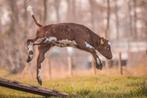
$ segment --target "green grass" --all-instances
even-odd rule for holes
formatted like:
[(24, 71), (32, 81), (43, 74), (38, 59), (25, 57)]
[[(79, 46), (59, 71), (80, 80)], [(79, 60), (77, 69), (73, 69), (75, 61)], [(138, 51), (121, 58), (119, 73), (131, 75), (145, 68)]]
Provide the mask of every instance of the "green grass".
[[(102, 75), (98, 75), (96, 76), (78, 76), (70, 78), (59, 79), (46, 81), (43, 82), (43, 87), (51, 89), (55, 89), (64, 92), (69, 93), (70, 96), (67, 98), (147, 98), (147, 77), (140, 77), (122, 76), (110, 76)], [(39, 96), (22, 92), (18, 91), (16, 91), (5, 88), (0, 87), (0, 98), (41, 98), (41, 96)], [(21, 82), (25, 83), (32, 84), (36, 86), (40, 86), (34, 81), (36, 80), (32, 81), (26, 80)]]

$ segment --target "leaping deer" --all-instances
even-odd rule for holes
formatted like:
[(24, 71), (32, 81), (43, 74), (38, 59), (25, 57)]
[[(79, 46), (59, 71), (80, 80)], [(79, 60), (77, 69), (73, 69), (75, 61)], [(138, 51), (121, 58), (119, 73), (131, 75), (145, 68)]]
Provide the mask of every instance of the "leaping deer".
[(40, 85), (42, 85), (42, 81), (39, 75), (41, 67), (41, 63), (43, 62), (45, 58), (45, 54), (50, 48), (54, 46), (63, 47), (72, 47), (89, 52), (90, 53), (91, 53), (95, 61), (97, 70), (98, 69), (102, 69), (102, 64), (98, 56), (98, 54), (97, 52), (101, 53), (102, 55), (108, 59), (111, 59), (112, 57), (111, 47), (108, 40), (105, 39), (99, 36), (93, 32), (93, 31), (86, 27), (82, 25), (74, 23), (60, 23), (56, 24), (44, 25), (44, 26), (37, 22), (37, 21), (33, 13), (34, 12), (31, 12), (33, 20), (38, 27), (36, 37), (33, 39), (28, 39), (27, 41), (28, 53), (28, 57), (27, 62), (30, 62), (33, 58), (33, 51), (34, 45), (38, 45), (39, 54), (37, 60), (37, 80)]

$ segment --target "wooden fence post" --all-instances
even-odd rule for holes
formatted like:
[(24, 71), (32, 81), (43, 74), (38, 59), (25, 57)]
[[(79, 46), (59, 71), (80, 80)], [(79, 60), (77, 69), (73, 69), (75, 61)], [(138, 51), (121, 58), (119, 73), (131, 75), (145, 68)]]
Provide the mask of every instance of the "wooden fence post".
[(90, 55), (89, 58), (90, 63), (91, 63), (92, 72), (95, 76), (96, 74), (96, 63), (93, 57), (93, 56)]
[(92, 60), (92, 66), (94, 75), (96, 75), (96, 63), (93, 57)]
[(68, 65), (69, 75), (72, 76), (73, 75), (72, 66), (72, 58), (73, 52), (73, 48), (69, 47), (67, 47), (68, 57), (67, 56), (68, 61)]
[(72, 57), (70, 56), (68, 56), (68, 65), (69, 75), (72, 76), (73, 75), (72, 68)]
[(48, 58), (48, 63), (49, 75), (49, 79), (53, 78), (52, 77), (52, 70), (51, 59)]
[(122, 60), (122, 55), (120, 51), (119, 54), (119, 62), (120, 74), (123, 75), (123, 67), (121, 62)]

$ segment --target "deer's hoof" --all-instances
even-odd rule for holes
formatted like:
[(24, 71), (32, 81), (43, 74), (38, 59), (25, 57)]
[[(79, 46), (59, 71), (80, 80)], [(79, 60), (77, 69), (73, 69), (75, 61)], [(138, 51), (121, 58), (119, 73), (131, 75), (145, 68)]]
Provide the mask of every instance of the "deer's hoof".
[(102, 64), (96, 64), (96, 68), (100, 70), (102, 70), (103, 66)]
[(37, 80), (40, 86), (41, 84), (42, 86), (42, 81), (39, 76), (38, 78), (37, 76)]
[(27, 62), (28, 63), (32, 60), (30, 59), (32, 58), (28, 57)]

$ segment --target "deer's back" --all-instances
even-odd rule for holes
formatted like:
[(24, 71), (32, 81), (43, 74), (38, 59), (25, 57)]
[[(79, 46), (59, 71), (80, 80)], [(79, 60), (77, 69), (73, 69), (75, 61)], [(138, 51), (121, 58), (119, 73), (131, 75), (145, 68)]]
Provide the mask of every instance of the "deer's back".
[(47, 34), (46, 36), (48, 37), (52, 36), (57, 38), (57, 40), (73, 40), (77, 42), (82, 43), (86, 41), (87, 42), (93, 46), (96, 46), (98, 41), (100, 37), (91, 30), (85, 26), (83, 25), (72, 23), (61, 23), (57, 24), (53, 24), (46, 26)]

